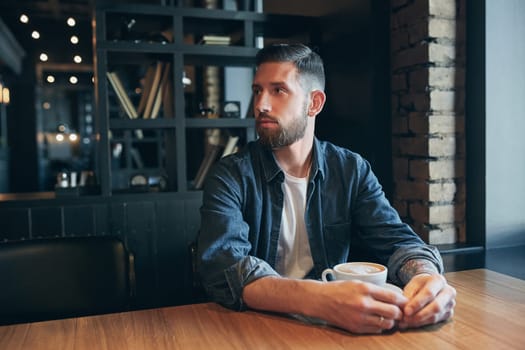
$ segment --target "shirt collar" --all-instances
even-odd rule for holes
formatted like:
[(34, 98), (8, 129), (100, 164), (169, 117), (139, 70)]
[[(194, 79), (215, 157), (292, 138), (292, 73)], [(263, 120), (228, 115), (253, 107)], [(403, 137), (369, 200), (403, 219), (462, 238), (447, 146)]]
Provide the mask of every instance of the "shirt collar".
[(321, 142), (314, 136), (313, 151), (313, 157), (311, 173), (311, 178), (315, 178), (318, 173), (322, 180), (325, 178), (325, 174), (326, 170), (325, 167), (326, 161), (324, 149)]
[[(284, 181), (284, 174), (277, 161), (271, 149), (257, 141), (256, 142), (257, 146), (260, 150), (261, 160), (265, 181), (270, 182), (278, 176), (281, 181)], [(314, 138), (312, 167), (310, 173), (312, 179), (319, 174), (323, 179), (325, 175), (325, 170), (323, 164), (325, 164), (325, 158), (321, 143), (315, 136)]]

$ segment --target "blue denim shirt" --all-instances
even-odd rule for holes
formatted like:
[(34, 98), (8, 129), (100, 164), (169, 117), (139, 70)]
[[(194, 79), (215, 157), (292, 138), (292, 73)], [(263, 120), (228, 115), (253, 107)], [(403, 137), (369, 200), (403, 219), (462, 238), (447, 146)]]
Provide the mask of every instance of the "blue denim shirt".
[[(201, 211), (201, 226), (197, 244), (198, 248), (197, 268), (204, 288), (212, 300), (232, 309), (244, 310), (242, 295), (243, 287), (261, 277), (278, 274), (274, 269), (280, 230), (283, 202), (282, 184), (284, 180), (284, 174), (270, 149), (255, 141), (250, 143), (240, 152), (225, 158), (215, 164), (205, 181)], [(366, 243), (367, 249), (373, 252), (377, 262), (387, 265), (389, 270), (389, 280), (393, 283), (402, 284), (397, 275), (401, 266), (409, 259), (427, 259), (434, 262), (439, 271), (443, 271), (442, 260), (436, 248), (425, 244), (412, 230), (409, 226), (401, 222), (398, 214), (389, 203), (368, 162), (357, 154), (332, 144), (314, 139), (313, 160), (307, 191), (305, 219), (314, 266), (307, 278), (319, 279), (324, 269), (349, 260), (354, 242), (358, 240)]]

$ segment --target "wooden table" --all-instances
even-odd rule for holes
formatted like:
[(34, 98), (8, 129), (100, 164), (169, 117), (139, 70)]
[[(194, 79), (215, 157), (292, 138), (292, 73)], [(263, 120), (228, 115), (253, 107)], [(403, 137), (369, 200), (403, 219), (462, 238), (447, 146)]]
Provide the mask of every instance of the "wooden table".
[(329, 327), (308, 325), (293, 319), (277, 315), (257, 312), (234, 312), (211, 303), (154, 309), (87, 317), (5, 326), (0, 327), (0, 349), (12, 350), (21, 349), (156, 349), (318, 349), (498, 349), (525, 349), (525, 281), (483, 269), (448, 273), (447, 278), (458, 291), (456, 312), (453, 320), (441, 324), (408, 331), (397, 331), (380, 335), (354, 335)]

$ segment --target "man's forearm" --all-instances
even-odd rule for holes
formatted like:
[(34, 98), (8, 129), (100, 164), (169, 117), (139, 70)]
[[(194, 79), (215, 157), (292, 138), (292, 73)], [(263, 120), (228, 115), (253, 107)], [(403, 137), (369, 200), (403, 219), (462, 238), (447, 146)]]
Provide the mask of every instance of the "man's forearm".
[(284, 278), (272, 276), (268, 276), (259, 279), (245, 286), (243, 292), (243, 299), (245, 304), (249, 307), (253, 309), (284, 313), (293, 314), (298, 314), (311, 316), (315, 313), (314, 309), (316, 302), (313, 296), (317, 295), (319, 297), (321, 282), (310, 280), (301, 280)]
[(439, 271), (435, 264), (428, 260), (424, 259), (413, 259), (407, 261), (400, 269), (398, 273), (398, 278), (405, 284), (409, 282), (415, 275), (424, 273), (433, 274), (438, 274)]

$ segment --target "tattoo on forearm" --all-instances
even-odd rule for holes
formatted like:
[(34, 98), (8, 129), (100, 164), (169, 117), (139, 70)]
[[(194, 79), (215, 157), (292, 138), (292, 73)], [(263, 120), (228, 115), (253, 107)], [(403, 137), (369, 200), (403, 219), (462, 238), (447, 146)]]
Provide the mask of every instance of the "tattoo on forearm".
[(405, 284), (409, 282), (415, 275), (423, 273), (435, 274), (439, 272), (437, 268), (431, 261), (424, 259), (415, 259), (411, 260), (408, 260), (401, 268), (398, 273), (399, 279)]

